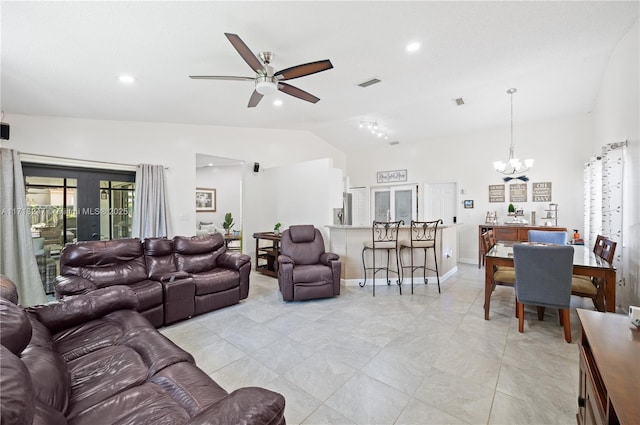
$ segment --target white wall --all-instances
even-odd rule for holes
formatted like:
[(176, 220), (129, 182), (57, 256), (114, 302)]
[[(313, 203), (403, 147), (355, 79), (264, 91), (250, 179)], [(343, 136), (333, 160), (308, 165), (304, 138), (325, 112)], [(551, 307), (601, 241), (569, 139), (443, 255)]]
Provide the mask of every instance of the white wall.
[(196, 212), (197, 225), (201, 222), (211, 222), (216, 225), (220, 232), (224, 231), (222, 225), (226, 213), (231, 212), (234, 223), (232, 230), (238, 231), (242, 230), (242, 167), (241, 165), (231, 165), (227, 166), (201, 167), (196, 169), (196, 187), (211, 188), (216, 189), (216, 212)]
[(616, 303), (624, 311), (630, 305), (640, 306), (640, 86), (640, 24), (637, 22), (620, 41), (611, 56), (601, 83), (594, 111), (594, 122), (595, 134), (592, 155), (601, 154), (601, 147), (609, 143), (628, 141), (627, 156), (628, 160), (625, 164), (624, 177), (623, 232), (623, 244), (616, 249), (623, 249), (623, 270), (624, 286), (617, 289)]
[(273, 231), (275, 223), (280, 222), (282, 231), (291, 225), (300, 224), (312, 224), (322, 232), (326, 249), (329, 245), (329, 237), (328, 230), (325, 226), (332, 223), (332, 210), (342, 206), (342, 170), (335, 168), (331, 159), (320, 159), (264, 169), (261, 164), (260, 173), (251, 173), (249, 165), (245, 169), (244, 181), (252, 183), (244, 185), (249, 188), (244, 193), (244, 204), (243, 217), (251, 221), (254, 226), (249, 234), (246, 230), (243, 236), (243, 252), (253, 255), (256, 241), (252, 239), (253, 232), (266, 232)]
[[(478, 225), (484, 223), (487, 211), (497, 210), (500, 222), (507, 218), (508, 194), (508, 183), (505, 203), (488, 203), (488, 185), (502, 184), (501, 176), (493, 170), (492, 161), (506, 160), (510, 138), (509, 127), (501, 129), (426, 141), (421, 143), (396, 145), (374, 150), (361, 151), (348, 154), (347, 159), (349, 180), (352, 187), (376, 185), (376, 171), (400, 169), (408, 169), (408, 183), (458, 182), (458, 188), (465, 193), (459, 195), (459, 201), (474, 200), (474, 209), (458, 209), (459, 254), (461, 262), (477, 263), (478, 253)], [(534, 168), (526, 174), (530, 179), (528, 186), (528, 199), (531, 200), (531, 182), (552, 182), (552, 201), (559, 204), (559, 216), (558, 225), (572, 229), (583, 229), (582, 167), (593, 143), (592, 116), (585, 114), (523, 125), (514, 125), (514, 142), (518, 158), (535, 158)], [(548, 203), (528, 202), (518, 205), (524, 208), (526, 217), (535, 209), (537, 217), (541, 217)]]
[[(196, 153), (239, 159), (248, 164), (259, 162), (265, 168), (330, 157), (335, 167), (344, 168), (346, 161), (344, 154), (309, 132), (205, 126), (162, 123), (132, 122), (34, 116), (12, 114), (5, 117), (5, 121), (11, 123), (11, 140), (2, 145), (25, 153), (113, 163), (134, 164), (140, 163), (161, 164), (169, 167), (166, 174), (173, 235), (193, 235), (197, 220), (193, 198), (196, 185)], [(261, 208), (261, 201), (270, 202), (258, 178), (251, 179), (253, 173), (246, 166), (243, 170), (244, 200), (251, 199), (251, 205), (244, 208)], [(243, 226), (246, 233), (262, 230), (249, 221), (257, 216), (243, 212)], [(256, 195), (249, 198), (244, 195)]]

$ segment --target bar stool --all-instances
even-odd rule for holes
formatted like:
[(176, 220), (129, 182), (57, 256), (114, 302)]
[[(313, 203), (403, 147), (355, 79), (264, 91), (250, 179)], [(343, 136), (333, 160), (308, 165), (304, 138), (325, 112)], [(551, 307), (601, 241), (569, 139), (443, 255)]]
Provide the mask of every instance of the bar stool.
[[(411, 292), (413, 295), (413, 279), (414, 271), (418, 269), (423, 269), (423, 275), (424, 283), (427, 284), (427, 270), (435, 271), (437, 280), (439, 294), (440, 292), (440, 285), (437, 258), (437, 226), (444, 222), (440, 219), (433, 221), (411, 221), (410, 236), (409, 240), (400, 241), (400, 259), (401, 267), (404, 275), (404, 269), (409, 268), (411, 272)], [(414, 250), (423, 250), (424, 256), (424, 261), (423, 265), (414, 266)], [(410, 265), (406, 266), (402, 265), (402, 252), (405, 248), (410, 250)], [(435, 269), (427, 267), (427, 250), (433, 249)]]
[[(372, 270), (373, 286), (373, 296), (375, 296), (375, 274), (382, 270), (386, 270), (386, 274), (387, 284), (390, 286), (389, 273), (396, 273), (398, 277), (397, 284), (400, 285), (401, 277), (401, 271), (398, 259), (398, 236), (399, 226), (405, 222), (401, 221), (391, 221), (387, 222), (373, 221), (372, 230), (372, 240), (363, 242), (362, 258), (364, 274), (364, 281), (359, 283), (360, 287), (365, 287), (367, 278), (367, 270)], [(376, 267), (376, 250), (385, 250), (387, 254), (387, 262), (386, 267)], [(372, 267), (367, 267), (365, 260), (365, 251), (372, 250)], [(393, 249), (396, 262), (396, 270), (390, 269), (390, 254)]]

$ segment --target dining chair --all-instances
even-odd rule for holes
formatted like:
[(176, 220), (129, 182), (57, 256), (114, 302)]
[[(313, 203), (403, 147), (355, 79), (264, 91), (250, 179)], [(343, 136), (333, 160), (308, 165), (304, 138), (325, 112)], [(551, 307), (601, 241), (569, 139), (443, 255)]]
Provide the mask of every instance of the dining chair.
[[(367, 270), (371, 271), (373, 283), (373, 295), (375, 298), (375, 275), (380, 271), (386, 271), (386, 277), (387, 285), (390, 285), (389, 273), (395, 273), (398, 278), (396, 282), (400, 288), (401, 294), (401, 271), (398, 254), (399, 248), (398, 241), (399, 227), (405, 223), (402, 220), (398, 221), (391, 221), (387, 222), (377, 221), (373, 221), (372, 228), (372, 238), (363, 243), (362, 258), (364, 277), (364, 281), (359, 283), (360, 287), (365, 287), (367, 278)], [(376, 267), (376, 250), (385, 251), (387, 259), (385, 267)], [(372, 267), (367, 267), (365, 259), (365, 254), (368, 250), (372, 252)], [(397, 265), (395, 270), (390, 268), (390, 257), (392, 251)]]
[[(493, 266), (493, 289), (497, 285), (514, 286), (515, 282), (515, 273), (513, 267), (505, 266)], [(488, 230), (482, 234), (483, 247), (486, 254), (488, 252), (495, 246), (495, 240), (493, 230)]]
[(538, 309), (538, 320), (543, 320), (545, 307), (558, 309), (560, 323), (564, 328), (564, 337), (567, 342), (571, 342), (571, 333), (569, 309), (570, 305), (573, 262), (573, 247), (568, 245), (556, 246), (544, 246), (521, 244), (514, 244), (513, 250), (516, 280), (515, 284), (517, 317), (518, 321), (518, 331), (523, 334), (524, 326), (524, 304), (535, 305)]
[[(424, 283), (427, 284), (427, 271), (433, 271), (436, 275), (439, 294), (440, 292), (440, 284), (438, 268), (437, 251), (437, 229), (438, 225), (443, 223), (442, 219), (432, 221), (418, 221), (412, 220), (410, 227), (410, 240), (400, 240), (400, 249), (399, 253), (400, 261), (400, 267), (404, 276), (404, 268), (409, 268), (411, 277), (411, 292), (413, 295), (413, 282), (414, 272), (418, 269), (422, 269)], [(423, 257), (424, 261), (422, 265), (414, 266), (414, 250), (422, 250), (424, 255)], [(410, 261), (410, 265), (406, 266), (402, 264), (402, 250), (409, 249)], [(427, 252), (433, 249), (434, 264), (434, 268), (427, 267)], [(402, 275), (401, 282), (404, 280)]]
[[(603, 280), (599, 278), (577, 275), (572, 275), (572, 289), (571, 294), (577, 296), (583, 297), (591, 299), (596, 310), (603, 312), (606, 310), (604, 296), (605, 290)], [(601, 235), (597, 235), (596, 241), (594, 245), (593, 252), (600, 258), (604, 259), (607, 263), (611, 264), (614, 258), (617, 243)]]
[[(492, 283), (492, 293), (495, 289), (496, 285), (514, 287), (515, 281), (515, 272), (514, 267), (506, 266), (493, 266)], [(482, 234), (482, 239), (484, 251), (486, 254), (493, 248), (496, 243), (493, 230), (488, 230)]]
[(561, 245), (566, 245), (567, 241), (567, 232), (559, 231), (552, 231), (532, 230), (528, 230), (528, 241), (532, 242), (551, 243)]

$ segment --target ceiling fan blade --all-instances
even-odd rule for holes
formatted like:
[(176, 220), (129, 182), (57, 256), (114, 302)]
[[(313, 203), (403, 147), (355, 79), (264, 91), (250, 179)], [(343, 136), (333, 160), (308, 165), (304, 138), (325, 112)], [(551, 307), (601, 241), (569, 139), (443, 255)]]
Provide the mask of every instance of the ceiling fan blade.
[(189, 76), (189, 78), (194, 79), (220, 80), (242, 81), (255, 81), (255, 77), (251, 77), (231, 76)]
[(248, 47), (240, 38), (237, 34), (225, 33), (225, 35), (229, 40), (233, 46), (249, 66), (256, 72), (261, 72), (263, 69), (263, 65), (255, 55)]
[(278, 82), (278, 90), (290, 95), (312, 103), (316, 103), (321, 99), (305, 91), (293, 86), (286, 83)]
[(248, 107), (256, 107), (263, 97), (263, 95), (258, 92), (255, 90), (254, 90), (250, 98), (248, 105)]
[(288, 80), (308, 75), (327, 70), (333, 68), (332, 63), (328, 60), (323, 60), (299, 65), (275, 72), (274, 76), (280, 80)]

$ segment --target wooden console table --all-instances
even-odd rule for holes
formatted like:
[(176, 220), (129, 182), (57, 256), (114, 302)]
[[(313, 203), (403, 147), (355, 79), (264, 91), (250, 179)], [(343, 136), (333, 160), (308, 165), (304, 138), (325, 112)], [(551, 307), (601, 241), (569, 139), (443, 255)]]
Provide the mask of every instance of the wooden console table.
[(484, 225), (479, 225), (478, 236), (479, 257), (478, 264), (478, 268), (481, 268), (485, 263), (485, 256), (484, 247), (482, 241), (482, 234), (489, 230), (494, 230), (494, 237), (496, 241), (516, 241), (523, 242), (528, 241), (528, 231), (531, 230), (556, 231), (567, 231), (567, 229), (563, 227), (537, 226), (519, 225), (518, 224), (506, 225), (482, 224)]
[(606, 424), (611, 425), (634, 425), (640, 422), (640, 333), (631, 323), (631, 319), (625, 315), (599, 312), (581, 309), (576, 309), (582, 326), (582, 332), (580, 350), (580, 371), (577, 420), (578, 425)]
[[(272, 232), (258, 232), (253, 234), (253, 236), (256, 240), (255, 263), (255, 270), (260, 273), (274, 277), (277, 277), (278, 269), (278, 263), (277, 259), (280, 252), (280, 244), (281, 236)], [(260, 245), (261, 240), (269, 241), (266, 245)]]

